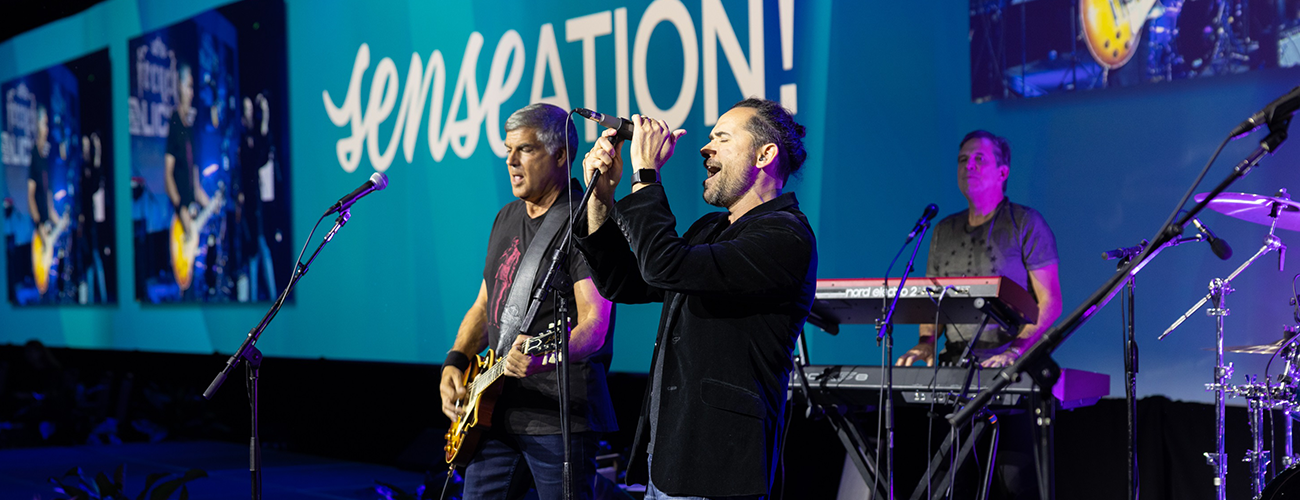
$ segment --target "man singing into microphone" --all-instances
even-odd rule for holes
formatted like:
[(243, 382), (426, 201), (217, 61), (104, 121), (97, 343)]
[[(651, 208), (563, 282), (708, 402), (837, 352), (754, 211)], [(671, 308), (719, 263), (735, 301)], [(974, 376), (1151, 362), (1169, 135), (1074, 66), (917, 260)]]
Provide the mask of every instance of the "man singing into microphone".
[[(543, 356), (528, 356), (521, 351), (527, 335), (517, 335), (532, 292), (547, 272), (553, 254), (569, 227), (570, 200), (577, 204), (583, 193), (569, 174), (578, 134), (566, 111), (550, 104), (529, 105), (509, 116), (505, 126), (506, 164), (513, 195), (519, 198), (503, 207), (497, 214), (490, 233), (483, 279), (476, 298), (460, 326), (456, 340), (443, 366), (440, 388), (443, 412), (454, 421), (468, 410), (456, 404), (467, 394), (462, 378), (474, 355), (492, 347), (506, 362), (504, 385), (492, 411), (491, 429), (484, 435), (465, 472), (464, 499), (520, 499), (534, 483), (541, 500), (563, 498), (563, 455), (556, 367)], [(575, 320), (570, 339), (570, 400), (571, 457), (574, 498), (593, 499), (596, 476), (596, 457), (600, 433), (616, 431), (617, 425), (605, 377), (612, 357), (613, 304), (601, 296), (592, 282), (587, 262), (576, 249), (571, 249), (562, 272), (570, 279), (559, 279), (526, 331), (535, 335), (556, 320), (555, 296), (565, 300), (568, 312)]]
[[(1009, 201), (1005, 194), (1006, 180), (1009, 174), (1010, 146), (1005, 139), (983, 130), (975, 130), (961, 140), (958, 158), (958, 187), (968, 200), (969, 209), (944, 218), (934, 226), (926, 275), (933, 277), (976, 276), (1006, 276), (1031, 292), (1038, 306), (1037, 323), (1023, 325), (1014, 335), (994, 323), (977, 333), (978, 324), (943, 326), (946, 342), (944, 351), (939, 354), (940, 361), (952, 363), (965, 351), (967, 343), (974, 341), (972, 353), (984, 367), (1000, 367), (1010, 364), (1039, 339), (1044, 331), (1059, 317), (1061, 310), (1061, 295), (1058, 277), (1058, 261), (1054, 234), (1041, 215), (1035, 210)], [(919, 360), (933, 366), (935, 358), (936, 326), (923, 324), (920, 328), (919, 344), (900, 357), (897, 365), (910, 365)]]
[[(727, 210), (703, 215), (681, 237), (659, 176), (684, 131), (670, 129), (666, 122), (634, 115), (630, 150), (632, 193), (615, 203), (613, 193), (623, 176), (624, 159), (611, 130), (602, 135), (583, 161), (587, 179), (597, 168), (602, 174), (588, 208), (588, 227), (577, 230), (581, 250), (591, 264), (593, 277), (601, 293), (619, 303), (664, 303), (650, 377), (627, 474), (628, 482), (647, 484), (646, 500), (707, 497), (761, 498), (769, 494), (777, 461), (791, 354), (814, 297), (817, 256), (814, 234), (793, 193), (782, 193), (789, 176), (800, 168), (806, 156), (802, 141), (804, 130), (778, 102), (747, 98), (720, 117), (701, 152), (705, 172), (704, 201)], [(686, 176), (689, 172), (668, 170), (665, 176)]]

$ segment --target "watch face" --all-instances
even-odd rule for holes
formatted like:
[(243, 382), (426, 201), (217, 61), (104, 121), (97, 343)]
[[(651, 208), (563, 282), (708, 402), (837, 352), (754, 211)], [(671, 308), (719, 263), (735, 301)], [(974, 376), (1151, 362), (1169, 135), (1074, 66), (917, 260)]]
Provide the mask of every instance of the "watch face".
[(651, 169), (638, 169), (633, 176), (633, 181), (636, 183), (655, 183), (659, 182), (657, 170)]

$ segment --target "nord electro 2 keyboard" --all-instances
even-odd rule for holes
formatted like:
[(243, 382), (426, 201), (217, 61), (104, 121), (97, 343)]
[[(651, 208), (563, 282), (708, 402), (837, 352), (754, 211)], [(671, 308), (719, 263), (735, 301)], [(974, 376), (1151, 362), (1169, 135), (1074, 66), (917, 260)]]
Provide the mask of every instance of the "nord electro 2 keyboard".
[[(808, 322), (832, 334), (838, 333), (838, 324), (872, 324), (883, 317), (882, 311), (895, 294), (901, 295), (892, 322), (896, 324), (922, 324), (935, 323), (937, 317), (942, 324), (980, 324), (986, 317), (1009, 328), (1037, 320), (1037, 306), (1030, 293), (1011, 279), (999, 276), (982, 277), (909, 277), (903, 290), (898, 290), (899, 278), (882, 279), (878, 278), (856, 279), (822, 279), (817, 281), (815, 299)], [(942, 313), (936, 316), (941, 307)]]

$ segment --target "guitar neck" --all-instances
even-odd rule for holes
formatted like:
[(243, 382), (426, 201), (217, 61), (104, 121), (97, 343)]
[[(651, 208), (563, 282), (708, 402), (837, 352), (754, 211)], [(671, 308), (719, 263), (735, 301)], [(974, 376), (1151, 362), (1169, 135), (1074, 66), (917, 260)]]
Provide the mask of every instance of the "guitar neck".
[(1147, 19), (1151, 14), (1158, 1), (1159, 0), (1134, 0), (1126, 5), (1129, 14), (1131, 34), (1135, 37), (1139, 35)]
[(490, 386), (504, 373), (505, 362), (505, 358), (501, 358), (486, 370), (475, 377), (473, 381), (469, 384), (468, 391), (471, 395), (477, 395)]

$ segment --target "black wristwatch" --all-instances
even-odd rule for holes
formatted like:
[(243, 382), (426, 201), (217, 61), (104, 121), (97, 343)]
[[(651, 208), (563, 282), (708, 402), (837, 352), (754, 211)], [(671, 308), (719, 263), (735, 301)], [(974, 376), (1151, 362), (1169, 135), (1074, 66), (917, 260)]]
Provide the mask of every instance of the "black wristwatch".
[(661, 183), (659, 171), (655, 169), (644, 168), (634, 171), (632, 177), (633, 183)]

